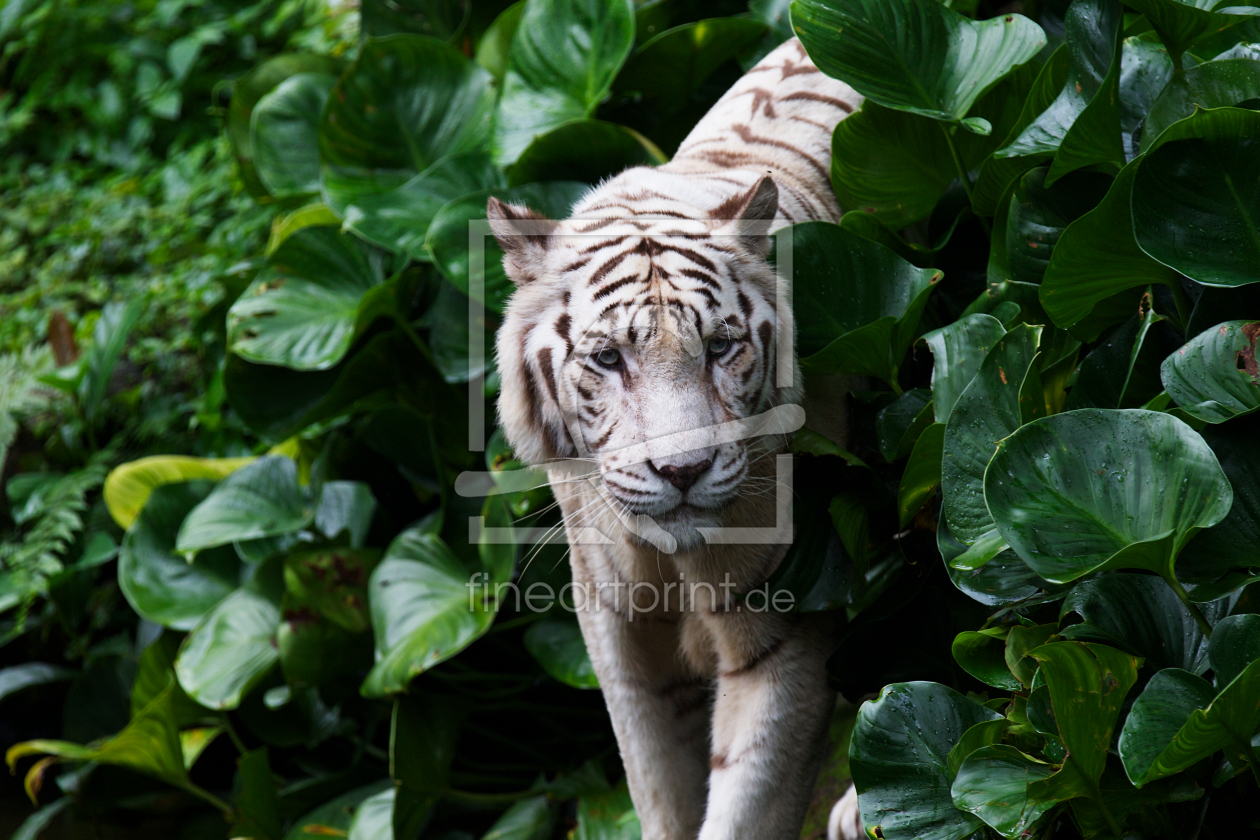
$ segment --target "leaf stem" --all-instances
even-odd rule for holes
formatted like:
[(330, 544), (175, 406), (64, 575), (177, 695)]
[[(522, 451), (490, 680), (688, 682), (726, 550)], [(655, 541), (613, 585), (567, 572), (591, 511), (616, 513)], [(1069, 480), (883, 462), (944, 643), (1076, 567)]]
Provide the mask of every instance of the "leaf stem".
[(1102, 795), (1098, 782), (1091, 779), (1089, 781), (1091, 791), (1090, 798), (1098, 808), (1109, 829), (1117, 840), (1122, 840), (1124, 833), (1120, 825), (1107, 807)]
[(1192, 602), (1187, 592), (1174, 575), (1170, 573), (1164, 578), (1177, 596), (1193, 617), (1206, 638), (1211, 638), (1212, 628), (1204, 615), (1197, 605)]
[[(951, 130), (944, 122), (936, 121), (941, 129), (963, 189), (968, 201), (968, 208), (974, 206), (973, 187), (968, 171), (961, 159), (954, 142)], [(987, 220), (977, 215), (976, 217), (987, 235), (991, 238), (992, 234), (991, 226)]]
[[(1172, 282), (1168, 284), (1174, 298), (1181, 329), (1184, 334), (1187, 329), (1193, 308), (1179, 280), (1174, 279)], [(1187, 340), (1190, 336), (1186, 336)]]
[(231, 815), (234, 810), (231, 805), (204, 789), (195, 784), (189, 782), (178, 785), (187, 792), (209, 803), (226, 815)]

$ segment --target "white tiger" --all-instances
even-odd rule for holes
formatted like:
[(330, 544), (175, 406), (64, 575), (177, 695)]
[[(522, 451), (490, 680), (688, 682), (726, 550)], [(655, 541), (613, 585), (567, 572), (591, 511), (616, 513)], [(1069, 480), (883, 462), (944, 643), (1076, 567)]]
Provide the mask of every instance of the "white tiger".
[[(777, 567), (787, 546), (724, 541), (713, 536), (715, 526), (773, 528), (779, 520), (775, 469), (784, 434), (748, 438), (738, 421), (802, 402), (790, 308), (780, 304), (781, 285), (765, 260), (768, 233), (788, 224), (841, 217), (828, 178), (832, 129), (862, 102), (853, 89), (820, 73), (793, 38), (748, 72), (696, 126), (667, 165), (630, 169), (591, 190), (562, 222), (546, 222), (527, 209), (489, 200), (488, 215), (516, 287), (497, 338), (500, 419), (508, 440), (523, 461), (546, 468), (564, 516), (575, 583), (594, 594), (577, 614), (612, 719), (645, 840), (794, 840), (804, 819), (835, 700), (823, 673), (835, 636), (831, 613), (751, 612), (737, 597), (761, 585)], [(832, 814), (834, 836), (860, 836), (852, 790)], [(574, 476), (572, 458), (588, 468), (588, 477)]]

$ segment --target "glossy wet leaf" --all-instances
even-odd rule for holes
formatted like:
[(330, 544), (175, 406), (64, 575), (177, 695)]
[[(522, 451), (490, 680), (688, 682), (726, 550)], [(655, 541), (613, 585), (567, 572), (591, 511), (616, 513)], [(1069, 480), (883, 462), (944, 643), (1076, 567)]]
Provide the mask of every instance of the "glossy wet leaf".
[(550, 0), (525, 6), (512, 40), (496, 121), (494, 146), (497, 161), (502, 165), (512, 164), (535, 138), (571, 120), (589, 118), (608, 92), (634, 44), (634, 12), (630, 0)]
[(1056, 773), (1055, 765), (1040, 761), (1011, 746), (998, 744), (977, 749), (962, 764), (950, 790), (953, 802), (960, 809), (974, 814), (1004, 837), (1023, 837), (1051, 809), (1059, 803), (1053, 798), (1039, 799), (1029, 795), (1029, 783), (1044, 779)]
[(468, 569), (438, 537), (412, 529), (397, 536), (370, 577), (369, 588), (372, 624), (376, 641), (376, 662), (360, 690), (366, 696), (380, 696), (405, 690), (412, 677), (460, 652), (488, 629), (497, 610), (493, 597), (493, 580), (484, 575), (478, 582), (486, 582), (488, 589), (468, 585), (475, 569)]
[(931, 391), (925, 389), (910, 389), (880, 411), (876, 418), (876, 430), (881, 455), (890, 462), (909, 455), (918, 437), (926, 427), (932, 423)]
[(1214, 454), (1192, 429), (1169, 415), (1142, 410), (1115, 411), (1084, 409), (1034, 421), (1001, 442), (984, 478), (984, 498), (1001, 534), (1027, 564), (1048, 581), (1066, 582), (1100, 569), (1143, 568), (1168, 577), (1180, 548), (1200, 529), (1216, 524), (1229, 512), (1233, 492)]
[(229, 475), (201, 502), (188, 515), (180, 528), (176, 544), (176, 550), (190, 557), (206, 549), (238, 542), (287, 534), (303, 528), (313, 520), (315, 508), (304, 489), (299, 486), (296, 463), (284, 456), (268, 456), (252, 463)]
[(917, 268), (882, 246), (826, 222), (809, 222), (792, 227), (794, 302), (797, 313), (797, 342), (803, 370), (808, 374), (827, 375), (845, 373), (876, 376), (891, 382), (917, 331), (919, 318), (934, 284), (942, 277), (940, 271)]
[(1256, 356), (1256, 341), (1260, 333), (1260, 322), (1230, 321), (1205, 330), (1180, 349), (1168, 356), (1162, 366), (1163, 383), (1171, 398), (1189, 414), (1210, 423), (1222, 423), (1234, 417), (1251, 413), (1260, 407), (1260, 370)]
[(1194, 43), (1219, 31), (1247, 20), (1245, 16), (1260, 14), (1260, 8), (1249, 7), (1244, 3), (1235, 3), (1231, 0), (1136, 0), (1127, 4), (1145, 15), (1157, 32), (1175, 60), (1180, 60), (1183, 51)]
[[(423, 242), (425, 220), (437, 209), (429, 193), (446, 196), (445, 200), (492, 185), (484, 182), (494, 174), (486, 158), (471, 153), (487, 150), (494, 98), (489, 75), (453, 47), (432, 39), (409, 35), (396, 35), (367, 41), (357, 59), (335, 85), (318, 132), (325, 202), (355, 231), (383, 247), (415, 254), (414, 242)], [(434, 169), (445, 158), (448, 162)]]
[[(958, 176), (943, 125), (934, 119), (882, 106), (868, 99), (859, 111), (839, 122), (832, 135), (831, 182), (842, 207), (870, 214), (895, 229), (929, 217), (936, 205)], [(952, 139), (964, 166), (975, 168), (996, 148), (1000, 137), (1018, 118), (1018, 106), (1033, 83), (1036, 71), (1031, 64), (1022, 66), (977, 101), (971, 112), (993, 124), (989, 137), (956, 130)]]
[[(1117, 573), (1082, 581), (1074, 587), (1062, 604), (1060, 615), (1079, 614), (1084, 622), (1067, 626), (1062, 635), (1075, 640), (1099, 642), (1125, 650), (1143, 658), (1146, 665), (1157, 669), (1177, 667), (1200, 676), (1208, 667), (1208, 641), (1192, 615), (1167, 583), (1155, 576), (1126, 573)], [(1210, 622), (1223, 614), (1224, 604), (1213, 604), (1202, 607)]]
[(1047, 187), (1047, 168), (1037, 167), (1022, 176), (1013, 194), (1008, 213), (1005, 235), (1005, 243), (1011, 279), (1016, 282), (1041, 283), (1054, 248), (1067, 226), (1085, 213), (1094, 208), (1106, 193), (1109, 183), (1107, 178), (1091, 173), (1072, 173)]
[(975, 376), (988, 353), (1007, 333), (1001, 321), (990, 315), (980, 313), (965, 316), (951, 324), (927, 333), (923, 337), (933, 354), (932, 397), (936, 421), (941, 424), (947, 421), (958, 399)]
[(256, 589), (248, 587), (239, 589), (224, 599), (206, 614), (188, 636), (174, 665), (179, 683), (189, 697), (204, 706), (214, 709), (235, 709), (248, 692), (275, 664), (280, 656), (274, 638), (282, 616), (278, 604)]
[(139, 516), (154, 490), (164, 485), (203, 479), (219, 480), (256, 459), (251, 457), (237, 458), (201, 458), (173, 455), (156, 455), (128, 462), (113, 469), (107, 477), (101, 493), (112, 518), (122, 529), (129, 529)]
[(943, 514), (948, 520), (954, 537), (969, 547), (994, 534), (994, 522), (986, 504), (983, 486), (985, 471), (999, 442), (1021, 426), (1020, 388), (1035, 358), (1041, 328), (1021, 325), (1007, 333), (985, 357), (976, 375), (957, 400), (949, 416), (943, 441), (942, 486), (944, 497)]
[(947, 523), (943, 520), (938, 523), (937, 544), (948, 573), (955, 587), (976, 601), (991, 606), (1004, 606), (1033, 597), (1050, 585), (1040, 578), (1012, 551), (1007, 549), (979, 568), (972, 570), (963, 570), (952, 567), (952, 562), (970, 548), (955, 540), (949, 532)]
[(1125, 39), (1119, 85), (1119, 107), (1123, 149), (1126, 162), (1139, 154), (1138, 138), (1144, 134), (1149, 112), (1174, 75), (1173, 64), (1166, 48), (1159, 42), (1148, 34)]
[(527, 632), (524, 641), (525, 647), (546, 672), (559, 681), (572, 687), (581, 689), (598, 688), (599, 684), (579, 627), (575, 620), (563, 618), (550, 618), (532, 625)]
[[(1126, 166), (1119, 174), (1098, 206), (1069, 225), (1061, 236), (1047, 267), (1041, 287), (1040, 298), (1045, 311), (1057, 326), (1069, 328), (1086, 321), (1092, 314), (1106, 309), (1111, 298), (1118, 293), (1141, 286), (1179, 283), (1176, 272), (1148, 256), (1139, 246), (1132, 234), (1133, 224), (1130, 203), (1135, 175), (1142, 160), (1138, 159)], [(1133, 312), (1125, 305), (1125, 312), (1110, 323), (1122, 323)], [(1097, 331), (1110, 325), (1104, 322)]]
[(1109, 333), (1081, 362), (1075, 383), (1066, 401), (1066, 408), (1070, 410), (1081, 408), (1142, 408), (1163, 389), (1159, 373), (1160, 365), (1171, 348), (1180, 343), (1179, 334), (1166, 323), (1167, 319), (1155, 312), (1148, 296), (1144, 296), (1135, 315)]
[(236, 301), (228, 312), (228, 339), (231, 351), (250, 361), (306, 371), (330, 369), (344, 358), (355, 336), (369, 325), (360, 316), (365, 294), (385, 282), (379, 253), (373, 254), (354, 237), (329, 226), (312, 226), (296, 231), (283, 242), (248, 289)]
[(255, 166), (260, 180), (272, 196), (279, 197), (317, 193), (320, 188), (320, 164), (317, 134), (322, 112), (336, 79), (335, 75), (324, 73), (299, 73), (285, 80), (256, 104), (251, 117), (251, 135)]
[(1215, 691), (1210, 683), (1198, 676), (1178, 668), (1167, 668), (1154, 675), (1134, 704), (1119, 738), (1120, 756), (1130, 779), (1138, 786), (1168, 773), (1161, 772), (1160, 759), (1194, 712), (1207, 708), (1215, 697)]
[(814, 61), (824, 73), (845, 82), (871, 100), (884, 106), (947, 121), (963, 120), (976, 99), (1016, 67), (1032, 58), (1046, 42), (1041, 28), (1023, 16), (1010, 14), (984, 21), (973, 21), (941, 4), (918, 3), (913, 0), (796, 0), (792, 7), (792, 25)]
[(509, 183), (513, 187), (535, 182), (550, 181), (578, 181), (593, 185), (630, 167), (662, 163), (666, 160), (650, 141), (626, 127), (598, 120), (587, 119), (571, 121), (535, 138), (513, 165), (510, 172)]
[(1215, 683), (1219, 689), (1232, 683), (1255, 661), (1260, 658), (1260, 615), (1247, 613), (1225, 617), (1215, 626), (1210, 646), (1210, 657)]
[(1260, 167), (1260, 113), (1238, 110), (1244, 136), (1230, 136), (1212, 131), (1205, 137), (1163, 143), (1143, 158), (1133, 183), (1133, 229), (1139, 246), (1154, 259), (1202, 283), (1221, 287), (1260, 282)]
[(1153, 104), (1142, 128), (1142, 149), (1152, 146), (1165, 129), (1177, 121), (1192, 116), (1196, 108), (1209, 109), (1234, 106), (1242, 102), (1260, 97), (1260, 61), (1246, 58), (1222, 58), (1193, 66), (1173, 78)]
[(904, 528), (910, 523), (921, 508), (934, 494), (941, 481), (941, 466), (945, 423), (934, 423), (924, 430), (917, 440), (902, 474), (897, 501), (900, 526)]
[(932, 682), (895, 683), (884, 688), (876, 700), (866, 702), (860, 709), (850, 752), (850, 765), (858, 791), (863, 822), (869, 829), (878, 826), (887, 840), (962, 840), (982, 826), (980, 819), (955, 807), (948, 791), (952, 781), (947, 772), (948, 752), (969, 728), (983, 721), (999, 720), (1002, 716), (946, 687)]
[(179, 630), (189, 630), (212, 608), (239, 586), (241, 563), (230, 546), (204, 551), (191, 564), (176, 551), (176, 536), (187, 514), (209, 495), (213, 487), (212, 482), (200, 480), (162, 485), (154, 489), (139, 516), (128, 530), (120, 549), (118, 571), (119, 586), (128, 603), (141, 616), (150, 621)]
[(956, 636), (952, 645), (952, 654), (960, 666), (977, 679), (993, 687), (1009, 691), (1019, 691), (1022, 687), (1021, 683), (1012, 675), (1006, 664), (1005, 655), (1005, 631), (986, 630), (984, 631), (966, 631)]

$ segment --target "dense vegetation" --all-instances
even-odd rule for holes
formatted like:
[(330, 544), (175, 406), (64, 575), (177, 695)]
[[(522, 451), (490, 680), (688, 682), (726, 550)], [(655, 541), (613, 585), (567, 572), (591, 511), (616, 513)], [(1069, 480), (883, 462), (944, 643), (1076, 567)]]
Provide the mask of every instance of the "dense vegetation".
[[(557, 524), (543, 490), (468, 498), (453, 489), (462, 470), (516, 466), (493, 427), (494, 359), (469, 336), (470, 305), (490, 338), (509, 287), (489, 241), (483, 271), (468, 256), (468, 228), (492, 195), (559, 215), (587, 185), (630, 164), (663, 161), (732, 80), (795, 29), (820, 67), (868, 97), (835, 132), (832, 179), (845, 219), (793, 228), (793, 291), (804, 372), (861, 376), (848, 451), (802, 431), (795, 437), (797, 542), (774, 586), (793, 591), (798, 608), (844, 610), (849, 621), (830, 671), (846, 698), (861, 700), (848, 756), (868, 827), (894, 838), (1205, 837), (1254, 830), (1260, 720), (1260, 367), (1260, 47), (1260, 7), (1174, 0), (1024, 2), (1021, 15), (986, 2), (803, 0), (784, 1), (366, 0), (354, 11), (303, 2), (10, 0), (0, 7), (0, 214), (0, 459), (5, 487), (0, 554), (0, 734), (32, 800), (42, 804), (16, 835), (28, 839), (55, 820), (131, 826), (181, 837), (628, 838), (639, 835), (596, 684), (572, 616), (469, 595), (467, 580), (563, 583), (563, 546), (497, 545), (469, 530), (470, 515), (498, 528)], [(485, 452), (470, 450), (470, 416), (488, 418)]]

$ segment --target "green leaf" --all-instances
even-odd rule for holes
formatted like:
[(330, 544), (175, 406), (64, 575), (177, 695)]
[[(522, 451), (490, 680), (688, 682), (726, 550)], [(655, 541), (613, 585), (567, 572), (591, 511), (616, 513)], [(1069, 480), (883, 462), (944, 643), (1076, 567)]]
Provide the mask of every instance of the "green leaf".
[(546, 840), (550, 837), (555, 818), (545, 796), (539, 796), (518, 800), (498, 819), (481, 840)]
[(1260, 171), (1260, 113), (1227, 108), (1235, 112), (1242, 136), (1205, 124), (1206, 137), (1169, 141), (1165, 139), (1145, 157), (1134, 178), (1132, 203), (1133, 229), (1138, 245), (1154, 259), (1206, 285), (1231, 286), (1260, 282)]
[(1196, 109), (1212, 109), (1235, 106), (1242, 102), (1260, 97), (1260, 61), (1247, 58), (1223, 58), (1197, 65), (1175, 75), (1151, 107), (1142, 130), (1143, 149), (1152, 146), (1169, 126), (1194, 114)]
[(878, 829), (887, 840), (963, 840), (983, 825), (978, 818), (955, 807), (948, 791), (952, 780), (946, 771), (950, 750), (972, 726), (985, 721), (1000, 720), (1002, 716), (944, 686), (924, 682), (894, 683), (884, 688), (877, 699), (863, 704), (859, 711), (850, 751), (850, 766), (858, 792), (863, 823), (869, 831)]
[(179, 531), (176, 546), (178, 552), (190, 557), (205, 549), (250, 540), (293, 533), (311, 523), (314, 517), (314, 505), (299, 485), (296, 464), (286, 456), (268, 456), (252, 463), (229, 475), (186, 518)]
[(1001, 718), (994, 720), (982, 721), (969, 728), (951, 749), (948, 757), (947, 772), (951, 778), (956, 777), (959, 769), (968, 756), (980, 749), (1001, 742), (1010, 728), (1010, 723), (1007, 719)]
[(993, 518), (986, 507), (983, 485), (985, 471), (999, 442), (1021, 426), (1020, 391), (1021, 385), (1034, 360), (1041, 329), (1021, 324), (1006, 334), (986, 356), (974, 378), (957, 400), (949, 416), (943, 440), (942, 489), (944, 494), (943, 515), (949, 522), (954, 538), (971, 547), (994, 530)]
[(1178, 668), (1167, 668), (1156, 673), (1135, 701), (1122, 730), (1119, 741), (1119, 752), (1127, 774), (1134, 784), (1140, 787), (1152, 780), (1178, 771), (1165, 766), (1185, 756), (1180, 750), (1174, 750), (1161, 762), (1163, 755), (1176, 740), (1179, 733), (1195, 711), (1207, 709), (1216, 694), (1210, 683), (1198, 676)]
[(534, 139), (511, 167), (509, 184), (514, 187), (529, 183), (547, 181), (576, 181), (595, 184), (630, 167), (666, 162), (663, 154), (646, 138), (626, 127), (603, 121), (587, 119), (568, 122)]
[[(369, 578), (371, 613), (378, 660), (360, 690), (367, 697), (404, 691), (412, 677), (457, 654), (491, 627), (498, 604), (494, 601), (494, 579), (484, 575), (484, 570), (468, 570), (439, 538), (415, 529), (405, 531), (390, 545), (383, 560)], [(470, 576), (478, 571), (483, 571), (483, 577), (473, 581)]]
[(254, 457), (234, 458), (201, 458), (173, 455), (159, 455), (143, 458), (123, 464), (113, 469), (106, 478), (102, 492), (103, 498), (112, 518), (123, 529), (131, 528), (155, 489), (163, 485), (203, 479), (219, 480), (253, 461)]
[(317, 135), (321, 115), (337, 76), (325, 73), (299, 73), (288, 78), (256, 103), (251, 118), (251, 137), (255, 166), (259, 180), (273, 197), (282, 197), (317, 193), (320, 188), (320, 165)]
[[(1041, 285), (1040, 300), (1046, 312), (1058, 327), (1069, 328), (1086, 321), (1091, 315), (1106, 308), (1108, 300), (1118, 293), (1133, 288), (1159, 283), (1171, 286), (1179, 281), (1176, 272), (1146, 255), (1132, 235), (1133, 225), (1130, 202), (1135, 177), (1141, 158), (1126, 166), (1116, 178), (1098, 207), (1073, 222), (1066, 228), (1052, 254)], [(1119, 323), (1129, 318), (1132, 311), (1126, 304), (1122, 315), (1110, 323)], [(1102, 323), (1097, 332), (1111, 324)]]
[[(1260, 415), (1253, 415), (1245, 420), (1205, 428), (1201, 433), (1217, 457), (1233, 489), (1234, 502), (1227, 516), (1218, 524), (1199, 533), (1185, 548), (1178, 559), (1176, 570), (1178, 578), (1188, 582), (1204, 584), (1225, 579), (1225, 593), (1246, 582), (1246, 573), (1241, 582), (1228, 586), (1228, 577), (1237, 570), (1260, 567), (1260, 562), (1252, 553), (1239, 551), (1239, 546), (1260, 545), (1260, 424)], [(1202, 600), (1196, 590), (1195, 600)]]
[(1139, 303), (1139, 312), (1111, 332), (1080, 364), (1076, 381), (1066, 402), (1068, 410), (1080, 408), (1142, 408), (1162, 390), (1158, 369), (1169, 349), (1169, 345), (1180, 337), (1168, 326), (1158, 326), (1165, 318), (1155, 312), (1151, 305), (1151, 295), (1148, 290)]
[(104, 402), (115, 368), (125, 349), (131, 332), (144, 310), (144, 299), (134, 299), (130, 303), (114, 302), (104, 306), (93, 329), (92, 342), (86, 354), (85, 375), (78, 387), (78, 399), (82, 412), (90, 423), (97, 421), (105, 407)]
[(1035, 596), (1050, 585), (1035, 574), (1014, 552), (1007, 549), (979, 568), (972, 570), (959, 570), (950, 565), (969, 548), (953, 538), (943, 517), (937, 528), (937, 544), (951, 579), (956, 588), (978, 602), (991, 606), (1006, 606)]
[(759, 40), (767, 31), (766, 24), (749, 18), (727, 17), (703, 20), (674, 27), (653, 37), (636, 50), (616, 77), (613, 88), (617, 94), (645, 101), (651, 108), (670, 113), (682, 110), (709, 76), (722, 65)]
[(881, 455), (888, 461), (895, 461), (910, 454), (918, 437), (926, 427), (932, 423), (931, 391), (924, 389), (911, 389), (880, 410), (876, 418), (876, 431)]
[(1148, 33), (1124, 40), (1119, 88), (1119, 105), (1123, 150), (1128, 161), (1138, 154), (1140, 137), (1145, 134), (1149, 112), (1174, 75), (1173, 64), (1166, 48)]
[[(284, 840), (309, 840), (319, 834), (329, 835), (335, 832), (347, 833), (360, 805), (366, 800), (386, 790), (392, 793), (393, 787), (392, 779), (384, 779), (378, 782), (353, 790), (338, 797), (296, 819), (291, 829), (285, 836)], [(308, 827), (315, 828), (312, 832)]]
[(495, 154), (500, 165), (512, 164), (536, 137), (572, 120), (589, 118), (603, 100), (634, 45), (634, 11), (630, 0), (548, 0), (525, 5), (512, 41), (495, 128)]
[(27, 662), (0, 669), (0, 701), (13, 694), (26, 688), (69, 679), (77, 676), (77, 672), (61, 667), (41, 662)]
[(1062, 741), (1069, 754), (1065, 765), (1070, 765), (1095, 784), (1103, 772), (1114, 727), (1125, 697), (1137, 679), (1137, 659), (1107, 646), (1069, 642), (1057, 642), (1035, 649), (1031, 655), (1039, 662), (1049, 690)]
[(1216, 686), (1229, 686), (1255, 661), (1260, 658), (1260, 614), (1239, 614), (1224, 618), (1215, 625), (1210, 646), (1210, 657)]
[[(832, 185), (842, 206), (868, 213), (896, 229), (928, 217), (958, 174), (945, 126), (935, 120), (866, 101), (860, 110), (840, 122), (833, 132), (831, 170)], [(1018, 119), (1017, 108), (1035, 79), (1035, 67), (1031, 64), (1022, 66), (977, 101), (972, 110), (975, 115), (984, 118), (994, 126), (991, 136), (983, 137), (963, 131), (954, 132), (952, 141), (964, 166), (970, 170), (978, 166), (996, 149), (1001, 134)]]
[(572, 687), (582, 689), (599, 688), (599, 683), (585, 645), (578, 623), (574, 620), (549, 618), (531, 626), (525, 635), (524, 642), (526, 648), (547, 673), (557, 680)]
[(421, 835), (439, 798), (449, 787), (451, 765), (455, 756), (456, 746), (467, 709), (458, 697), (426, 693), (420, 695), (400, 697), (394, 704), (390, 737), (390, 775), (394, 779), (397, 789), (392, 818), (394, 840), (414, 840)]
[(1072, 173), (1050, 186), (1046, 185), (1048, 169), (1038, 166), (1026, 173), (1017, 184), (1009, 207), (1005, 236), (1005, 242), (1011, 280), (1018, 282), (1037, 284), (1041, 283), (1054, 248), (1068, 225), (1095, 207), (1107, 192), (1110, 180), (1092, 173)]
[(491, 73), (497, 83), (501, 84), (507, 70), (511, 44), (524, 9), (524, 0), (519, 0), (501, 11), (487, 29), (477, 45), (475, 59), (476, 63)]
[(1005, 653), (1005, 631), (994, 629), (981, 631), (966, 631), (957, 635), (952, 643), (952, 654), (961, 667), (981, 682), (999, 689), (1015, 692), (1022, 690), (1022, 684), (1011, 673), (1006, 664)]
[[(1177, 553), (1199, 529), (1217, 524), (1228, 513), (1234, 494), (1214, 454), (1192, 429), (1169, 415), (1142, 410), (1115, 411), (1084, 409), (1034, 421), (1001, 442), (984, 478), (984, 498), (1000, 532), (1024, 561), (1046, 580), (1062, 584), (1101, 569), (1142, 568), (1170, 578)], [(1155, 488), (1177, 488), (1177, 492), (1155, 492)]]
[(396, 794), (396, 790), (391, 787), (364, 800), (356, 810), (348, 830), (348, 840), (394, 840), (393, 821)]
[(572, 181), (553, 181), (471, 194), (446, 204), (438, 213), (429, 229), (426, 246), (437, 266), (460, 292), (468, 296), (473, 285), (480, 284), (485, 296), (481, 298), (492, 311), (500, 312), (513, 288), (502, 266), (502, 252), (487, 227), (483, 240), (483, 275), (470, 275), (469, 220), (485, 219), (487, 202), (491, 195), (507, 203), (524, 204), (551, 219), (566, 219), (570, 209), (590, 188), (588, 184)]
[(237, 785), (238, 793), (235, 800), (235, 813), (231, 831), (233, 837), (250, 837), (259, 840), (279, 840), (282, 834), (278, 798), (269, 763), (267, 749), (262, 747), (245, 753), (237, 761)]
[(287, 591), (331, 621), (352, 633), (362, 632), (371, 625), (367, 612), (367, 583), (380, 558), (380, 550), (337, 548), (294, 553), (284, 558), (284, 576)]
[(1260, 408), (1260, 371), (1256, 357), (1256, 340), (1260, 333), (1260, 322), (1228, 321), (1201, 333), (1164, 361), (1161, 370), (1164, 387), (1175, 402), (1191, 415), (1210, 423), (1222, 423), (1234, 417), (1248, 414)]
[[(1144, 659), (1147, 665), (1156, 668), (1180, 668), (1200, 676), (1208, 667), (1208, 641), (1193, 616), (1168, 584), (1157, 577), (1139, 574), (1117, 573), (1083, 581), (1076, 585), (1064, 601), (1060, 613), (1061, 619), (1074, 611), (1085, 621), (1068, 627), (1061, 634), (1073, 640), (1099, 642), (1128, 651)], [(1224, 606), (1212, 605), (1204, 609), (1209, 621), (1219, 616)]]
[(339, 540), (344, 533), (346, 542), (353, 548), (362, 548), (365, 542), (377, 508), (377, 504), (369, 484), (359, 481), (325, 481), (319, 491), (319, 503), (315, 513), (314, 528), (331, 540)]
[(242, 180), (252, 195), (259, 197), (267, 194), (254, 165), (254, 150), (251, 126), (254, 107), (268, 94), (290, 77), (304, 73), (339, 75), (343, 66), (340, 60), (330, 56), (305, 53), (285, 53), (266, 60), (234, 82), (226, 120), (227, 135), (231, 142), (241, 171)]
[(333, 227), (313, 226), (296, 231), (283, 242), (247, 290), (234, 303), (228, 313), (228, 340), (231, 351), (250, 361), (307, 371), (331, 369), (344, 358), (356, 336), (369, 325), (361, 316), (365, 294), (385, 282), (379, 254), (368, 251), (356, 238)]
[(401, 33), (413, 33), (453, 43), (464, 31), (470, 15), (471, 3), (466, 0), (431, 0), (361, 0), (360, 7), (361, 22), (360, 27), (363, 35), (375, 37)]
[(974, 378), (986, 356), (1007, 333), (1000, 320), (987, 314), (965, 315), (950, 325), (926, 333), (923, 338), (933, 354), (932, 389), (932, 402), (937, 423), (943, 423), (947, 421), (959, 398)]
[(274, 637), (281, 619), (280, 609), (276, 603), (254, 588), (242, 588), (228, 596), (207, 613), (187, 637), (175, 663), (179, 684), (194, 701), (213, 709), (235, 709), (253, 686), (257, 684), (278, 661), (279, 656)]
[(962, 763), (951, 789), (952, 800), (959, 809), (976, 815), (1004, 837), (1013, 838), (1029, 836), (1034, 826), (1047, 812), (1058, 804), (1057, 798), (1039, 799), (1030, 795), (1029, 784), (1052, 776), (1058, 770), (1054, 765), (1037, 760), (1010, 746), (1000, 744), (979, 748)]
[(191, 564), (176, 552), (176, 536), (185, 517), (210, 494), (213, 485), (208, 481), (200, 480), (185, 483), (165, 484), (154, 489), (139, 516), (128, 530), (120, 550), (118, 568), (119, 586), (129, 605), (146, 620), (178, 630), (190, 630), (212, 608), (239, 587), (241, 564), (231, 547), (205, 551)]
[[(1248, 20), (1241, 15), (1260, 15), (1260, 9), (1250, 8), (1244, 4), (1235, 4), (1230, 0), (1135, 0), (1131, 3), (1126, 0), (1127, 4), (1145, 15), (1157, 32), (1177, 65), (1181, 66), (1181, 54), (1191, 45), (1221, 30)], [(1228, 8), (1228, 13), (1214, 10)]]
[(366, 41), (356, 61), (335, 85), (318, 132), (325, 202), (355, 231), (380, 246), (414, 255), (425, 234), (425, 224), (445, 200), (494, 185), (495, 171), (481, 152), (487, 151), (494, 97), (489, 74), (464, 57), (456, 48), (423, 36), (397, 35)]
[(826, 375), (846, 373), (877, 376), (889, 382), (895, 381), (897, 371), (917, 331), (919, 319), (932, 288), (942, 275), (938, 270), (916, 268), (886, 248), (827, 222), (811, 222), (792, 226), (794, 306), (797, 312), (797, 343), (805, 374)]
[(869, 99), (884, 106), (941, 120), (958, 121), (965, 117), (975, 100), (1014, 69), (1033, 57), (1047, 41), (1039, 26), (1021, 15), (1008, 15), (984, 21), (973, 21), (939, 3), (924, 3), (913, 0), (796, 0), (792, 6), (792, 25), (814, 61), (823, 72), (848, 84)]
[(935, 423), (923, 431), (916, 442), (902, 475), (897, 499), (900, 528), (907, 527), (921, 508), (934, 494), (941, 481), (941, 467), (945, 424)]

